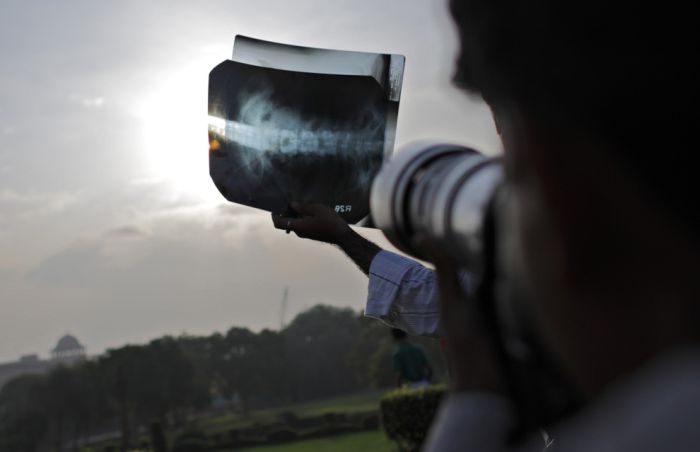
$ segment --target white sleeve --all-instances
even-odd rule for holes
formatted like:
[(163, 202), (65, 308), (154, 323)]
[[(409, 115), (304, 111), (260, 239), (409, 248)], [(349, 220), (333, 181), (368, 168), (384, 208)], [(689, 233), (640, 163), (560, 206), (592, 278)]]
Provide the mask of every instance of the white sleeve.
[[(370, 264), (368, 296), (364, 315), (379, 319), (389, 325), (403, 330), (412, 335), (433, 336), (440, 336), (440, 329), (438, 290), (434, 271), (422, 265), (417, 261), (383, 250), (376, 255)], [(461, 273), (460, 278), (464, 289), (469, 291), (469, 278), (467, 273)]]

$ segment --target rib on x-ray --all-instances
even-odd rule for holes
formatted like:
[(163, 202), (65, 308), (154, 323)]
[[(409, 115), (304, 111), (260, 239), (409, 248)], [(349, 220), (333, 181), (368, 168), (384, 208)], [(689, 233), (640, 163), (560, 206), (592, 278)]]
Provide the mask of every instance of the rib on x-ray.
[(404, 56), (320, 49), (286, 45), (236, 36), (232, 60), (224, 61), (212, 70), (209, 77), (209, 112), (210, 174), (219, 191), (229, 201), (281, 214), (293, 214), (291, 203), (321, 203), (332, 207), (348, 221), (354, 223), (369, 215), (369, 188), (383, 161), (393, 150), (404, 65)]

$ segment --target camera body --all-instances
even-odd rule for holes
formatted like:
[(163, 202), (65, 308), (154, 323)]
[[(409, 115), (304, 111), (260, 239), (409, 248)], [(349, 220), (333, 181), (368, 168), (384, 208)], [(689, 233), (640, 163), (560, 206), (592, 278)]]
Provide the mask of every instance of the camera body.
[(370, 206), (374, 223), (398, 249), (421, 259), (428, 260), (415, 245), (417, 237), (428, 238), (450, 256), (460, 269), (470, 273), (471, 289), (465, 296), (467, 302), (474, 303), (498, 353), (510, 396), (519, 420), (513, 439), (560, 420), (580, 406), (580, 396), (563, 372), (562, 367), (541, 338), (533, 318), (529, 297), (513, 264), (516, 252), (516, 247), (508, 220), (512, 211), (511, 198), (500, 158), (487, 157), (475, 150), (463, 146), (440, 143), (418, 142), (409, 145), (384, 164), (373, 183), (370, 196)]
[(492, 212), (491, 205), (496, 193), (503, 183), (504, 175), (499, 159), (487, 157), (475, 150), (462, 146), (439, 143), (418, 142), (409, 145), (385, 164), (374, 181), (370, 197), (370, 205), (374, 224), (383, 231), (389, 240), (401, 250), (417, 257), (426, 259), (414, 245), (414, 237), (419, 236), (427, 237), (441, 244), (456, 262), (472, 273), (482, 273), (484, 260), (484, 229)]

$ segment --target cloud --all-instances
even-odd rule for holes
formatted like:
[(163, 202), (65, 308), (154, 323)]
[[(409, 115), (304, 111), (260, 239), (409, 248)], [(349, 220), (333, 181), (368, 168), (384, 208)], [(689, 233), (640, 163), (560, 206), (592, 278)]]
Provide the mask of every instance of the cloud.
[(252, 209), (246, 207), (241, 205), (230, 203), (222, 203), (217, 205), (216, 209), (217, 213), (223, 216), (230, 217), (242, 215), (247, 215), (251, 213)]
[[(146, 232), (142, 226), (130, 225), (115, 228), (93, 238), (76, 241), (42, 261), (27, 274), (26, 281), (39, 295), (35, 299), (53, 299), (54, 293), (71, 293), (72, 300), (56, 300), (51, 322), (73, 329), (73, 315), (79, 316), (81, 328), (95, 331), (94, 344), (86, 339), (91, 350), (99, 350), (108, 341), (112, 344), (169, 333), (185, 331), (204, 334), (238, 325), (258, 328), (279, 326), (279, 305), (284, 287), (289, 286), (289, 317), (319, 302), (362, 309), (366, 295), (366, 277), (338, 250), (328, 245), (308, 241), (273, 229), (267, 214), (248, 215), (254, 227), (232, 227), (226, 224), (211, 224), (194, 219), (178, 218), (154, 222)], [(58, 305), (69, 308), (73, 313), (60, 311)], [(38, 324), (49, 320), (37, 319)]]
[(23, 193), (8, 189), (0, 191), (0, 210), (3, 214), (1, 218), (16, 217), (22, 218), (31, 217), (35, 217), (59, 213), (63, 211), (78, 201), (79, 197), (77, 193), (69, 192), (45, 193)]
[[(339, 2), (268, 0), (252, 3), (217, 0), (210, 2), (78, 2), (70, 6), (46, 0), (35, 2), (6, 0), (0, 22), (0, 80), (0, 250), (0, 313), (0, 357), (48, 349), (65, 330), (73, 331), (94, 351), (167, 333), (208, 333), (235, 325), (258, 327), (279, 325), (279, 305), (285, 284), (290, 287), (289, 314), (319, 302), (362, 308), (366, 294), (366, 279), (339, 250), (272, 229), (268, 213), (215, 200), (207, 204), (193, 197), (173, 195), (178, 192), (152, 177), (142, 120), (135, 112), (169, 77), (196, 61), (206, 62), (188, 87), (206, 93), (206, 72), (230, 55), (234, 33), (302, 45), (406, 54), (407, 68), (397, 138), (404, 143), (431, 133), (450, 140), (487, 146), (498, 141), (487, 111), (448, 88), (456, 40), (442, 2), (349, 0)], [(205, 144), (201, 159), (206, 159), (206, 124), (202, 131)]]
[(137, 226), (129, 225), (118, 227), (107, 231), (105, 235), (109, 237), (122, 238), (141, 238), (145, 237), (149, 235), (147, 231)]
[(104, 98), (102, 97), (95, 97), (91, 98), (87, 97), (82, 99), (81, 102), (82, 105), (87, 108), (99, 108), (103, 106), (104, 104)]

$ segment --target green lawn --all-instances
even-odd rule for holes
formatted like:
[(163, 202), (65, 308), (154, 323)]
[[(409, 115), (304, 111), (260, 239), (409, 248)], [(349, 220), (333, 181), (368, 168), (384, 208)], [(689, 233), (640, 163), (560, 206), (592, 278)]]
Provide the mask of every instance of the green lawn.
[(245, 452), (301, 452), (305, 451), (322, 452), (348, 452), (352, 451), (373, 452), (393, 452), (397, 450), (396, 445), (385, 437), (382, 431), (366, 432), (348, 434), (325, 438), (294, 442), (278, 445), (258, 447), (249, 449), (245, 449)]
[[(379, 400), (386, 391), (375, 391), (371, 392), (322, 400), (293, 406), (293, 411), (299, 416), (312, 416), (330, 412), (354, 413), (378, 410), (379, 406)], [(282, 408), (277, 411), (284, 411), (284, 408)]]
[(236, 414), (199, 418), (194, 425), (208, 434), (225, 432), (233, 428), (239, 428), (254, 424), (256, 422), (264, 423), (276, 420), (279, 414), (286, 411), (291, 411), (298, 417), (314, 416), (330, 412), (355, 413), (376, 411), (379, 407), (379, 400), (386, 391), (373, 391), (364, 393), (321, 400), (319, 401), (254, 411), (247, 417)]
[[(283, 412), (292, 412), (299, 417), (315, 416), (330, 412), (341, 413), (366, 413), (378, 411), (379, 407), (379, 401), (386, 390), (375, 390), (357, 394), (320, 400), (306, 403), (253, 411), (246, 417), (239, 414), (229, 414), (214, 416), (204, 416), (190, 422), (185, 429), (190, 428), (198, 429), (210, 436), (216, 434), (225, 434), (233, 428), (243, 428), (258, 423), (263, 424), (279, 420), (279, 414)], [(291, 442), (287, 444), (246, 449), (251, 451), (272, 452), (278, 451), (291, 452), (309, 450), (316, 452), (333, 451), (346, 451), (362, 450), (362, 452), (373, 452), (378, 451), (387, 452), (396, 450), (392, 443), (387, 439), (382, 431), (370, 431), (310, 440)], [(172, 444), (177, 432), (166, 431), (167, 441)], [(94, 445), (101, 447), (112, 445), (116, 447), (117, 441), (107, 441)], [(145, 436), (139, 439), (146, 441), (149, 439)]]

